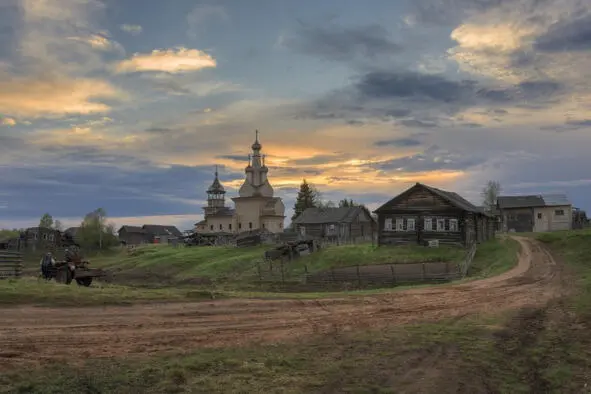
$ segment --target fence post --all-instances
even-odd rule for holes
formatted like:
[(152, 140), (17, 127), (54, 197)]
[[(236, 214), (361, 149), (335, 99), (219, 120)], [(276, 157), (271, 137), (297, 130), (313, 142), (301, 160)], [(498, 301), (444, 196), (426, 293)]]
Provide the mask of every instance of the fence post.
[(281, 262), (281, 276), (283, 285), (285, 283), (284, 272), (284, 264), (282, 259)]
[(426, 270), (425, 263), (422, 263), (422, 280), (425, 281), (426, 277)]
[(356, 268), (358, 283), (358, 287), (361, 288), (361, 283), (360, 268), (358, 264), (356, 267)]
[(257, 269), (259, 278), (259, 282), (262, 282), (262, 274), (260, 264), (257, 260)]
[(396, 277), (395, 273), (394, 266), (393, 264), (390, 264), (390, 267), (392, 275), (393, 286), (396, 286)]

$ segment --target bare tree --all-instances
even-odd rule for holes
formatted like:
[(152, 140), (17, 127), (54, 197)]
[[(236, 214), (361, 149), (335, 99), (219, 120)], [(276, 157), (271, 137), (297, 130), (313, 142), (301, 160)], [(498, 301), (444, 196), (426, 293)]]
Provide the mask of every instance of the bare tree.
[(489, 180), (486, 185), (482, 190), (481, 195), (483, 199), (483, 205), (486, 212), (491, 212), (496, 205), (498, 196), (501, 194), (502, 188), (499, 182), (495, 181)]

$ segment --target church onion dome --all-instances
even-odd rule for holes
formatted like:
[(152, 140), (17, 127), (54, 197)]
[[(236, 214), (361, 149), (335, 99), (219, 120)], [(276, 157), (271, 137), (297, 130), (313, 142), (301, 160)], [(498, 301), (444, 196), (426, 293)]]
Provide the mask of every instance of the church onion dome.
[(255, 131), (256, 134), (255, 141), (251, 147), (253, 151), (259, 151), (262, 149), (262, 145), (259, 143), (258, 138), (258, 130)]

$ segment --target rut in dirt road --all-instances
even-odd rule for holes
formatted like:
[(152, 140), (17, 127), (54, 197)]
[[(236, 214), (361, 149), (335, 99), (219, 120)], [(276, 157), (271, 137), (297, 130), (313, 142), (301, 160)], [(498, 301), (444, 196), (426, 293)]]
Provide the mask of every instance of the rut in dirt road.
[(78, 308), (44, 308), (27, 306), (3, 309), (0, 324), (0, 368), (16, 367), (25, 363), (38, 363), (65, 358), (72, 361), (95, 357), (107, 357), (140, 354), (144, 355), (164, 351), (186, 351), (200, 347), (214, 347), (255, 342), (273, 342), (289, 340), (304, 335), (359, 328), (376, 327), (461, 316), (479, 312), (497, 312), (503, 309), (542, 305), (557, 294), (560, 285), (555, 277), (556, 264), (547, 250), (537, 241), (516, 237), (522, 247), (518, 265), (512, 270), (497, 277), (466, 283), (408, 290), (376, 295), (313, 300), (252, 300), (240, 299), (193, 303), (161, 304), (141, 304), (130, 307)]

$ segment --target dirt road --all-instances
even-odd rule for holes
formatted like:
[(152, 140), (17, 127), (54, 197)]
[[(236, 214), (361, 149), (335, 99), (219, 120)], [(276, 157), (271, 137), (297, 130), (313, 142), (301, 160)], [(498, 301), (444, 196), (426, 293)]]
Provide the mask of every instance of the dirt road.
[(209, 347), (250, 342), (269, 342), (287, 340), (303, 335), (386, 325), (396, 325), (419, 321), (445, 318), (545, 303), (559, 291), (556, 275), (557, 269), (556, 263), (542, 245), (530, 239), (515, 237), (522, 245), (519, 263), (515, 268), (498, 277), (462, 284), (415, 289), (371, 296), (312, 300), (249, 300), (241, 299), (194, 303), (137, 305), (132, 307), (76, 308), (46, 308), (26, 306), (15, 308), (0, 309), (0, 369), (64, 358), (72, 360), (88, 358), (189, 350), (199, 347)]

